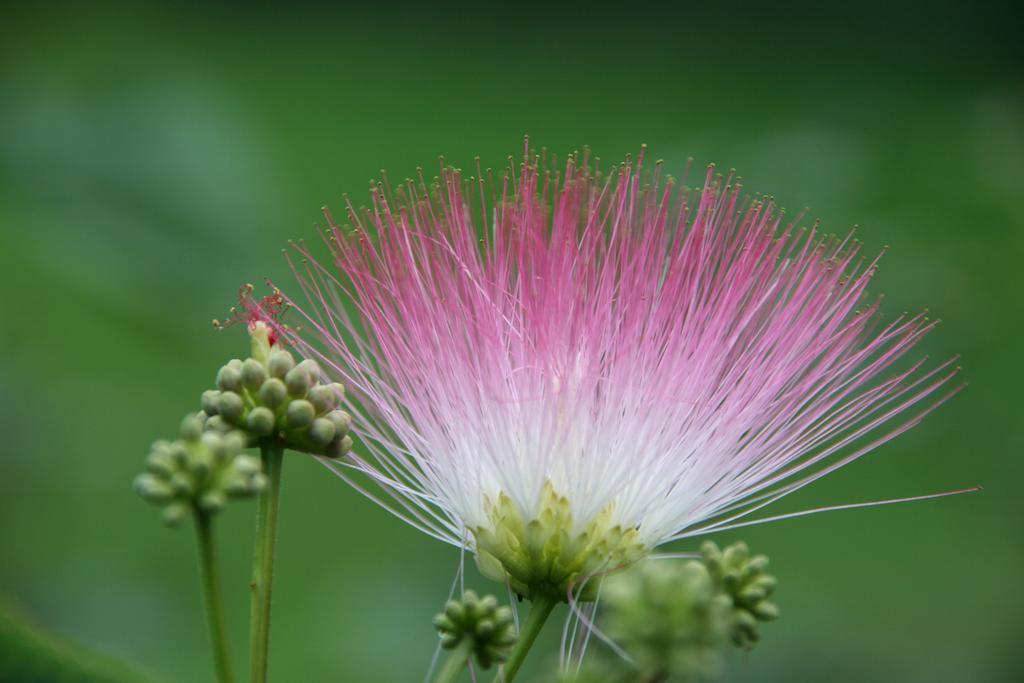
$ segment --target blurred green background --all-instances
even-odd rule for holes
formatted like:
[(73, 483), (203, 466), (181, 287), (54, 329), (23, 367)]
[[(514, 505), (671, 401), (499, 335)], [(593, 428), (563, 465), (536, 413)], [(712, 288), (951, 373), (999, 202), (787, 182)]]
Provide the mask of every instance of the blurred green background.
[[(242, 329), (215, 334), (208, 321), (224, 316), (242, 282), (290, 278), (279, 251), (290, 238), (311, 237), (321, 207), (361, 193), (380, 167), (401, 178), (443, 154), (454, 163), (498, 165), (521, 150), (522, 134), (560, 154), (588, 144), (610, 161), (646, 143), (678, 173), (688, 157), (739, 169), (750, 187), (817, 216), (836, 232), (858, 223), (869, 252), (891, 244), (877, 282), (889, 314), (926, 307), (946, 321), (921, 347), (938, 358), (962, 353), (968, 389), (912, 433), (778, 506), (777, 512), (818, 505), (926, 493), (981, 483), (985, 492), (941, 501), (817, 516), (747, 530), (739, 535), (774, 559), (784, 615), (754, 652), (731, 661), (729, 681), (1024, 681), (1024, 632), (1021, 379), (1024, 140), (1024, 61), (1013, 6), (980, 4), (744, 6), (735, 3), (582, 5), (348, 6), (47, 4), (45, 9), (7, 8), (0, 29), (0, 447), (0, 597), (58, 636), (134, 663), (149, 681), (211, 680), (191, 531), (167, 531), (129, 488), (153, 438), (170, 436), (225, 359), (246, 351)], [(391, 519), (307, 458), (289, 455), (285, 476), (270, 675), (277, 681), (418, 681), (435, 643), (429, 620), (446, 596), (459, 554)], [(249, 555), (255, 505), (239, 504), (222, 517), (223, 559), (236, 662), (244, 663)]]

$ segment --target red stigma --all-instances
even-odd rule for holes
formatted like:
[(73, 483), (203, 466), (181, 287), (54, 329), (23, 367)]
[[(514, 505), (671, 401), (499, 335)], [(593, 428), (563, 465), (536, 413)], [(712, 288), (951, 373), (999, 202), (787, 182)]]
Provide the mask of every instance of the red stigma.
[(214, 321), (215, 326), (220, 329), (244, 322), (249, 330), (253, 329), (257, 323), (265, 323), (270, 330), (268, 338), (271, 345), (275, 345), (280, 339), (279, 329), (281, 319), (287, 307), (284, 298), (276, 291), (257, 300), (253, 295), (254, 287), (249, 283), (239, 289), (239, 305), (231, 309), (231, 317), (225, 321)]

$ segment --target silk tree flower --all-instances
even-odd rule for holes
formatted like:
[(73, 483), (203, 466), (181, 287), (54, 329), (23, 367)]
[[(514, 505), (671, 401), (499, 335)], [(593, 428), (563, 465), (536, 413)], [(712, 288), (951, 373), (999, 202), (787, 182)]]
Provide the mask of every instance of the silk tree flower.
[(768, 197), (745, 198), (738, 179), (709, 171), (695, 191), (666, 176), (660, 162), (645, 170), (643, 156), (605, 170), (588, 153), (571, 155), (561, 173), (536, 156), (495, 176), (488, 170), (470, 178), (446, 164), (431, 184), (420, 176), (392, 189), (385, 176), (373, 191), (370, 208), (347, 207), (349, 226), (341, 227), (325, 212), (329, 224), (322, 234), (334, 263), (322, 265), (302, 243), (292, 263), (304, 296), (286, 298), (305, 317), (300, 330), (283, 328), (292, 344), (350, 390), (349, 409), (367, 452), (334, 471), (414, 526), (439, 539), (473, 551), (480, 570), (528, 597), (593, 598), (590, 577), (631, 564), (666, 542), (750, 522), (739, 520), (905, 432), (958, 389), (943, 390), (957, 371), (951, 361), (929, 368), (925, 359), (899, 363), (935, 323), (922, 314), (881, 322), (878, 302), (866, 297), (879, 258), (863, 258), (858, 240), (796, 227)]

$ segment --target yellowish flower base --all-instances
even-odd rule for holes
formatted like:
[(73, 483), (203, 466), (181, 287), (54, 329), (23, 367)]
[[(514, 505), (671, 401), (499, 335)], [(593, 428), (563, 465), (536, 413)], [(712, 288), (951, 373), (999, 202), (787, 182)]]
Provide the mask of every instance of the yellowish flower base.
[(471, 529), (476, 541), (476, 561), (482, 573), (499, 582), (506, 582), (520, 595), (533, 599), (539, 596), (567, 600), (570, 589), (579, 600), (594, 600), (602, 575), (630, 566), (645, 556), (648, 550), (637, 540), (637, 530), (612, 523), (613, 503), (606, 507), (580, 531), (575, 531), (569, 500), (556, 492), (549, 481), (544, 487), (539, 515), (527, 521), (518, 506), (503, 492), (494, 500), (488, 499), (485, 504), (490, 524)]

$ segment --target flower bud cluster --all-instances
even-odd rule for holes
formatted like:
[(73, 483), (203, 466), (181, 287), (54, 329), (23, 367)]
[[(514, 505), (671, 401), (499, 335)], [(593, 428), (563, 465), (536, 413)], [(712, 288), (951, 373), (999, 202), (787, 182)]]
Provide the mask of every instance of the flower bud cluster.
[(351, 449), (352, 439), (347, 435), (352, 417), (339, 407), (344, 394), (343, 385), (334, 383), (322, 383), (321, 371), (315, 361), (307, 360), (297, 363), (290, 352), (268, 343), (269, 328), (260, 322), (252, 331), (253, 355), (245, 360), (233, 359), (221, 368), (217, 375), (217, 389), (204, 392), (202, 396), (202, 409), (210, 418), (210, 428), (222, 429), (226, 426), (244, 431), (254, 443), (271, 436), (280, 439), (284, 446), (293, 450), (331, 457), (341, 457)]
[(731, 615), (730, 636), (738, 647), (750, 648), (760, 639), (759, 622), (775, 620), (779, 617), (779, 609), (770, 599), (777, 586), (777, 579), (766, 572), (770, 560), (763, 554), (751, 557), (746, 543), (739, 542), (729, 546), (722, 552), (713, 541), (706, 541), (701, 548), (705, 565), (719, 590), (731, 599)]
[(466, 591), (460, 600), (452, 600), (447, 603), (444, 611), (434, 617), (434, 624), (440, 634), (442, 647), (450, 650), (458, 647), (467, 640), (472, 643), (472, 652), (481, 668), (486, 669), (497, 663), (504, 662), (517, 638), (512, 611), (508, 606), (499, 606), (497, 599), (490, 595), (480, 598), (472, 591)]
[(629, 659), (596, 651), (576, 674), (559, 678), (559, 683), (625, 683), (633, 681), (703, 681), (715, 678), (721, 673), (726, 645), (731, 642), (748, 650), (759, 638), (759, 623), (778, 617), (778, 609), (770, 599), (776, 588), (776, 579), (767, 573), (768, 559), (762, 555), (751, 556), (745, 543), (737, 543), (720, 550), (713, 542), (702, 545), (701, 561), (643, 560), (622, 572), (612, 574), (604, 579), (601, 597), (600, 629), (628, 655)]
[(646, 560), (623, 573), (606, 579), (603, 597), (605, 611), (602, 627), (604, 633), (621, 646), (630, 656), (642, 675), (634, 678), (636, 671), (627, 680), (652, 680), (683, 681), (704, 680), (719, 673), (723, 659), (722, 647), (728, 625), (729, 599), (718, 592), (706, 567), (698, 562), (679, 563), (651, 560)]
[(146, 462), (147, 471), (135, 479), (134, 488), (141, 497), (152, 503), (163, 506), (163, 521), (169, 525), (177, 525), (193, 510), (209, 514), (219, 512), (230, 498), (245, 498), (258, 494), (264, 487), (266, 482), (259, 459), (240, 453), (245, 446), (245, 436), (237, 431), (206, 430), (207, 415), (200, 413), (187, 416), (182, 423), (179, 439), (171, 442), (161, 440), (154, 443)]

